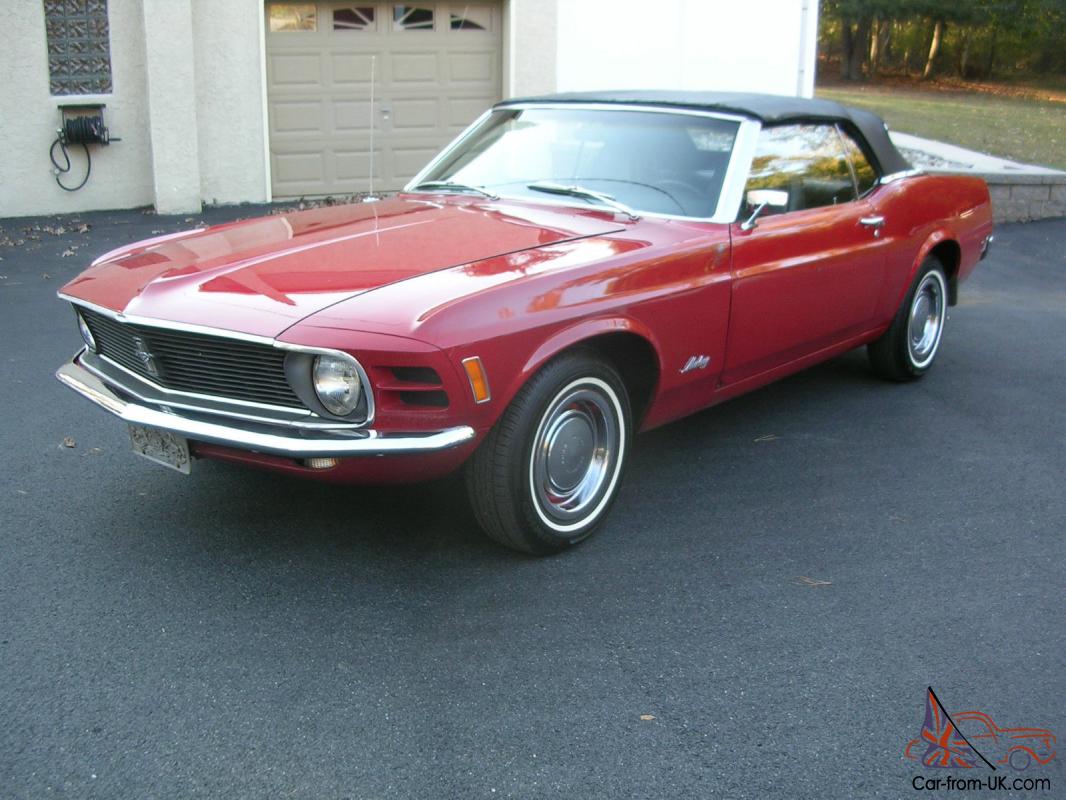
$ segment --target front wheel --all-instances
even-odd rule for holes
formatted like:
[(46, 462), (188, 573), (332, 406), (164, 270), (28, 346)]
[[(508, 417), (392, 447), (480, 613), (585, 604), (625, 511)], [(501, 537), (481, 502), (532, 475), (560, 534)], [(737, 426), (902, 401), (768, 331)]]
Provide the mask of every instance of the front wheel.
[(589, 537), (603, 520), (616, 495), (631, 436), (631, 412), (623, 382), (612, 366), (591, 352), (575, 351), (550, 362), (522, 388), (468, 464), (466, 478), (474, 514), (488, 535), (504, 545), (530, 553), (545, 554), (565, 549)]
[(905, 381), (920, 378), (931, 366), (939, 349), (948, 310), (948, 286), (945, 270), (938, 258), (930, 256), (922, 265), (911, 288), (888, 330), (877, 340), (868, 346), (868, 354), (872, 365), (877, 373), (890, 380)]

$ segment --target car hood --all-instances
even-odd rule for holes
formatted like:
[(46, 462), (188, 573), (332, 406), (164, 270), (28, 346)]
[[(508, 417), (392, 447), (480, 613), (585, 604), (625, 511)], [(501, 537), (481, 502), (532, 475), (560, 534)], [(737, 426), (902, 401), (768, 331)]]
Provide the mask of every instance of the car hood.
[(622, 228), (601, 210), (579, 210), (460, 197), (406, 195), (379, 202), (334, 206), (249, 220), (142, 241), (101, 256), (91, 267), (61, 289), (61, 295), (127, 314), (168, 321), (217, 327), (237, 332), (274, 337), (301, 320), (336, 303), (375, 288), (431, 272), (537, 247), (614, 232)]

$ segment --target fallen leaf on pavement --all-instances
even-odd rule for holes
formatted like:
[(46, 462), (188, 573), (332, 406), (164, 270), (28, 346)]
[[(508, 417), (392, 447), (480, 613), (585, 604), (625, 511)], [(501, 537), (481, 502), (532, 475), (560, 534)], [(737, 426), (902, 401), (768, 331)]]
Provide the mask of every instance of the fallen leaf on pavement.
[(826, 586), (832, 585), (832, 582), (823, 580), (815, 579), (805, 576), (798, 576), (795, 582), (799, 585), (807, 586), (811, 587)]

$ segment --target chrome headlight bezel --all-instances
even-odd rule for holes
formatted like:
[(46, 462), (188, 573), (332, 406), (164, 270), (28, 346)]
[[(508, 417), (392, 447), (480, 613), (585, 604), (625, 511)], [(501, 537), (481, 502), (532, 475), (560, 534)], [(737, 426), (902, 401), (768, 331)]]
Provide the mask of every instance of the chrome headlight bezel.
[(364, 390), (364, 382), (362, 370), (357, 361), (352, 357), (342, 353), (322, 353), (314, 357), (311, 366), (311, 383), (317, 398), (326, 411), (337, 418), (349, 418), (359, 410)]

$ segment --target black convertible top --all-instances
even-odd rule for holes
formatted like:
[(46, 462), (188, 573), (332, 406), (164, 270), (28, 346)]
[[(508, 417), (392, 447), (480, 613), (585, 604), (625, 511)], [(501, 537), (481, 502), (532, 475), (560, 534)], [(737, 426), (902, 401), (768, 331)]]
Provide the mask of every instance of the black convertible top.
[(871, 112), (842, 105), (834, 101), (756, 93), (635, 90), (631, 91), (579, 92), (510, 99), (500, 102), (494, 107), (501, 108), (514, 105), (544, 103), (621, 104), (718, 111), (752, 118), (769, 125), (787, 122), (820, 121), (850, 123), (865, 139), (883, 175), (913, 168), (892, 144), (883, 120)]

